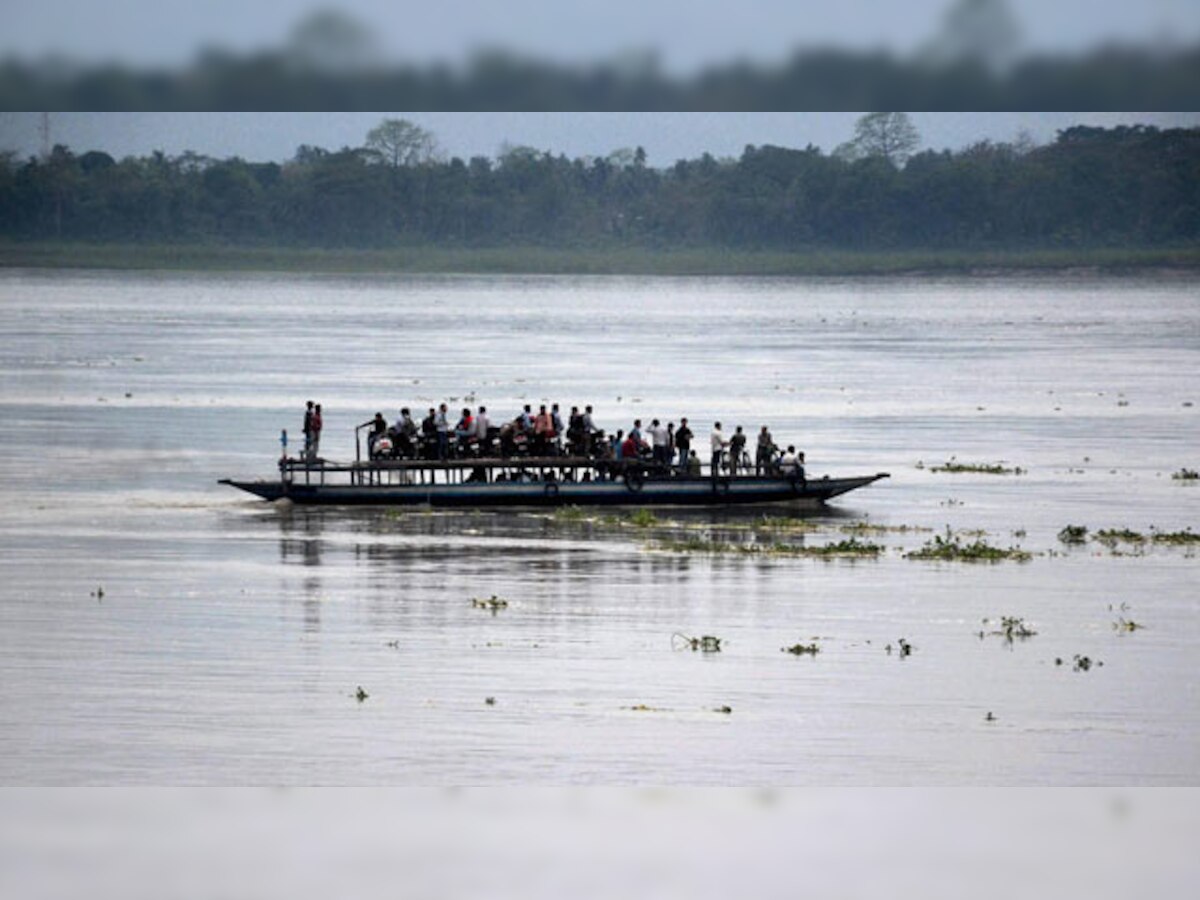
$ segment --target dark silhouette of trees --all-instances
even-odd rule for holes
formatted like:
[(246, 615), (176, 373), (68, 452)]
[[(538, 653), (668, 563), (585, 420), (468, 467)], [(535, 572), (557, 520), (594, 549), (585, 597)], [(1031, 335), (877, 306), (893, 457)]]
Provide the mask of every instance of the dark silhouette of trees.
[(202, 242), (315, 247), (386, 247), (404, 244), (683, 247), (717, 247), (800, 251), (814, 249), (990, 249), (1177, 245), (1200, 240), (1200, 129), (1070, 127), (1051, 144), (981, 142), (958, 151), (915, 151), (902, 126), (889, 131), (861, 130), (862, 153), (829, 155), (814, 147), (747, 146), (738, 158), (719, 160), (707, 154), (654, 169), (640, 147), (575, 159), (528, 147), (507, 147), (497, 158), (439, 159), (431, 154), (432, 136), (379, 133), (369, 146), (329, 150), (303, 144), (284, 164), (156, 153), (117, 160), (99, 150), (77, 154), (60, 144), (45, 158), (20, 159), (0, 153), (0, 237), (19, 240), (81, 240), (101, 242)]
[(854, 140), (840, 149), (844, 157), (853, 160), (874, 157), (882, 158), (894, 166), (902, 167), (920, 144), (920, 134), (905, 112), (873, 112), (860, 117), (856, 122)]

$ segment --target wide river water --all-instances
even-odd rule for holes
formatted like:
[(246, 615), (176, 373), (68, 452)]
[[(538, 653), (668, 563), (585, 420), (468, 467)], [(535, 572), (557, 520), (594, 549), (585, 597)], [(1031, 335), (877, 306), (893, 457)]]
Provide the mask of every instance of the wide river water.
[[(322, 277), (72, 273), (0, 271), (0, 784), (411, 784), (570, 783), (1006, 785), (1193, 784), (1200, 778), (1200, 559), (1194, 547), (1153, 541), (1153, 534), (1200, 527), (1200, 484), (1171, 476), (1200, 466), (1200, 295), (1195, 277), (1006, 277), (801, 280), (571, 277)], [(713, 420), (771, 431), (808, 452), (810, 476), (890, 472), (892, 478), (840, 499), (798, 529), (756, 533), (753, 514), (660, 514), (651, 526), (524, 513), (277, 509), (217, 484), (219, 477), (271, 477), (283, 427), (298, 436), (306, 399), (325, 405), (324, 455), (353, 458), (353, 427), (379, 411), (486, 403), (495, 419), (513, 416), (522, 402), (592, 403), (602, 428), (687, 415), (702, 440)], [(824, 546), (861, 524), (886, 549), (878, 558), (835, 559), (661, 550), (655, 543), (674, 536)], [(961, 539), (1031, 552), (1026, 562), (940, 562), (905, 557), (950, 527)], [(1011, 474), (934, 472), (949, 459), (1021, 469)], [(1001, 616), (1019, 616), (1037, 635), (1010, 641), (996, 633)], [(682, 650), (676, 634), (720, 636), (720, 653)], [(1146, 539), (1105, 544), (1089, 538), (1099, 529), (1133, 529)], [(1088, 527), (1089, 540), (1068, 546), (1057, 537), (1066, 524)], [(497, 595), (510, 602), (495, 613), (472, 607), (471, 598)], [(796, 657), (780, 648), (813, 641), (820, 652)]]

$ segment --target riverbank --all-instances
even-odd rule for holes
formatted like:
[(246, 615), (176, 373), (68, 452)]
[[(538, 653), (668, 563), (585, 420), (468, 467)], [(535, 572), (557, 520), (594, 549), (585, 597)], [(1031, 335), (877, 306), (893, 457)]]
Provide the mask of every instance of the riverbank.
[(31, 268), (196, 271), (278, 271), (342, 274), (392, 273), (686, 275), (733, 276), (842, 276), (1090, 270), (1115, 272), (1157, 269), (1200, 271), (1200, 248), (988, 251), (941, 251), (859, 252), (812, 250), (793, 252), (728, 250), (722, 248), (650, 249), (617, 247), (576, 249), (527, 246), (474, 248), (406, 247), (373, 250), (211, 245), (170, 245), (0, 242), (0, 268)]

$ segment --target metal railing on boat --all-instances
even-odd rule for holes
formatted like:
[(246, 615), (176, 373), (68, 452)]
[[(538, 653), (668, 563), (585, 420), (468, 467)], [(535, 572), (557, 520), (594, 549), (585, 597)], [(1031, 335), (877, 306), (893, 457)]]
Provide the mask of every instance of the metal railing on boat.
[[(621, 478), (714, 479), (711, 467), (705, 462), (698, 474), (685, 472), (674, 466), (643, 460), (618, 460), (587, 457), (547, 456), (543, 457), (484, 457), (441, 460), (415, 459), (377, 459), (342, 462), (287, 457), (280, 460), (279, 465), (282, 480), (287, 483), (326, 484), (326, 476), (335, 476), (354, 486), (423, 486), (531, 480), (542, 481), (609, 481)], [(746, 466), (732, 477), (740, 479), (755, 476), (754, 466)], [(715, 480), (728, 481), (732, 475), (719, 471)], [(781, 473), (772, 470), (768, 476), (779, 477)]]
[(456, 484), (530, 479), (547, 480), (577, 480), (581, 471), (587, 474), (587, 479), (607, 480), (635, 470), (645, 473), (655, 470), (653, 466), (636, 461), (627, 462), (580, 457), (551, 457), (476, 458), (444, 460), (378, 459), (345, 463), (326, 460), (280, 459), (279, 466), (282, 480), (288, 483), (325, 484), (328, 475), (344, 476), (352, 486)]

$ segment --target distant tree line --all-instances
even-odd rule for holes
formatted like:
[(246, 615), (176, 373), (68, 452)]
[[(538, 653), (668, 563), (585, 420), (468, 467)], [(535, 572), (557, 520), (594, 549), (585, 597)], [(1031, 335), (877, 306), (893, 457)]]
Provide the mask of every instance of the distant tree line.
[(958, 151), (915, 151), (918, 138), (901, 114), (874, 114), (861, 120), (855, 139), (829, 155), (814, 147), (747, 146), (738, 159), (717, 159), (707, 154), (660, 169), (649, 166), (641, 147), (576, 160), (526, 147), (508, 147), (496, 157), (444, 158), (430, 134), (404, 120), (386, 120), (360, 146), (333, 151), (304, 145), (284, 164), (159, 153), (117, 160), (101, 151), (76, 153), (60, 144), (45, 158), (18, 159), (12, 154), (0, 155), (0, 237), (19, 240), (167, 243), (171, 242), (373, 248), (405, 244), (683, 247), (702, 246), (771, 250), (1151, 246), (1193, 242), (1200, 238), (1200, 129), (1072, 127), (1047, 146), (984, 141)]
[(899, 58), (889, 53), (835, 49), (800, 51), (781, 65), (738, 63), (709, 66), (694, 77), (679, 77), (663, 72), (654, 57), (614, 64), (565, 65), (501, 52), (481, 53), (466, 64), (450, 66), (406, 63), (347, 70), (318, 66), (283, 49), (244, 55), (212, 50), (186, 66), (158, 69), (135, 68), (127, 64), (65, 64), (53, 61), (0, 60), (0, 109), (19, 111), (279, 110), (546, 111), (833, 111), (888, 106), (927, 110), (1195, 110), (1200, 99), (1200, 47), (1186, 46), (1179, 49), (1101, 48), (1082, 55), (1028, 57), (998, 72), (975, 58), (936, 63)]

